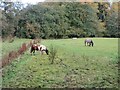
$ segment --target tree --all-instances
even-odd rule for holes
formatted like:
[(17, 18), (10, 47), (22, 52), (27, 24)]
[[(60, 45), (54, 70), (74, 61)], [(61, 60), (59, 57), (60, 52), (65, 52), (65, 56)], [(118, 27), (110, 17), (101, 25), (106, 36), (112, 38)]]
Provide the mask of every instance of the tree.
[(1, 2), (1, 7), (0, 5), (2, 12), (2, 19), (1, 17), (2, 25), (2, 36), (5, 37), (11, 35), (9, 36), (14, 36), (14, 32), (16, 31), (17, 27), (18, 16), (20, 8), (21, 7), (22, 7), (20, 3), (18, 5), (18, 2), (15, 3), (11, 2), (5, 2), (1, 1), (0, 4)]
[(113, 12), (108, 18), (107, 16), (106, 22), (106, 26), (108, 35), (111, 37), (119, 37), (119, 35), (117, 34), (120, 34), (120, 33), (118, 33), (118, 14), (117, 12)]

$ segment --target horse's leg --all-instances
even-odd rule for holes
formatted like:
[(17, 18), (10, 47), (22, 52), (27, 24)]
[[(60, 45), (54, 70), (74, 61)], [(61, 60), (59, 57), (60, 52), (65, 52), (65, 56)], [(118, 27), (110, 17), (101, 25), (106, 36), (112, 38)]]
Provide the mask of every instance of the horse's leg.
[(32, 56), (33, 51), (32, 46), (30, 52), (31, 54)]
[(33, 54), (35, 55), (35, 50), (33, 50)]
[(87, 41), (87, 46), (89, 46), (89, 43)]
[(32, 52), (30, 52), (31, 54), (32, 56)]
[(88, 46), (91, 46), (91, 43), (88, 43)]
[(86, 47), (86, 40), (84, 43)]
[(41, 49), (40, 53), (41, 51), (41, 55), (43, 55), (43, 51)]
[(42, 50), (39, 50), (40, 56), (42, 52), (40, 51)]
[(31, 46), (30, 52), (31, 54), (33, 50)]
[(89, 43), (89, 46), (91, 46), (91, 43)]

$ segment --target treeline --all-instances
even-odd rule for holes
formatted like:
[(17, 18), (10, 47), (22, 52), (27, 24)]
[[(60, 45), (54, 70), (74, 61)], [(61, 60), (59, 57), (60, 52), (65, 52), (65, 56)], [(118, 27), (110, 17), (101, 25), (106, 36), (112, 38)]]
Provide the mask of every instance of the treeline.
[(30, 39), (37, 38), (42, 38), (46, 39), (51, 38), (63, 38), (82, 37), (119, 37), (120, 35), (120, 34), (118, 31), (118, 7), (117, 3), (114, 3), (112, 8), (111, 9), (109, 3), (80, 3), (76, 2), (72, 3), (64, 2), (49, 2), (39, 3), (36, 5), (28, 5), (26, 8), (22, 3), (18, 2), (1, 2), (2, 18), (1, 16), (2, 26), (2, 37), (4, 38), (8, 36), (12, 36), (13, 37), (15, 36), (21, 38), (32, 38)]

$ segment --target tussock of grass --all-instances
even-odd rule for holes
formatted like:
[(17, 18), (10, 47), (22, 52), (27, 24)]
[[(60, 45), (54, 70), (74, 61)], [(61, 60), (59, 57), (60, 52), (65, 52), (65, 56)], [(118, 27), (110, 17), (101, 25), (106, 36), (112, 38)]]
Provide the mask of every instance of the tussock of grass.
[(51, 45), (49, 49), (49, 59), (51, 63), (52, 64), (53, 64), (56, 57), (57, 52), (57, 48), (56, 50), (55, 46)]

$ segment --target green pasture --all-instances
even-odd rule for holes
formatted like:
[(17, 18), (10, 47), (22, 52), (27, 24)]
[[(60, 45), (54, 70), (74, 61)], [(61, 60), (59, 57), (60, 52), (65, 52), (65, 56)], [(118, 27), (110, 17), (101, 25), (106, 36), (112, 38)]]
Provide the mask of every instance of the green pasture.
[[(43, 54), (45, 55), (41, 55), (40, 52), (36, 52), (36, 54), (32, 56), (29, 52), (29, 50), (26, 52), (21, 56), (15, 60), (9, 65), (3, 68), (3, 76), (2, 87), (8, 88), (12, 87), (16, 88), (17, 87), (22, 88), (31, 87), (35, 88), (33, 87), (40, 88), (38, 87), (45, 88), (56, 88), (73, 87), (90, 88), (94, 87), (103, 88), (117, 88), (118, 86), (118, 39), (116, 38), (93, 38), (94, 43), (95, 43), (94, 47), (92, 47), (84, 46), (84, 39), (86, 38), (82, 38), (78, 39), (63, 39), (47, 40), (43, 40), (42, 39), (41, 44), (47, 45), (49, 52), (52, 45), (57, 51), (57, 52), (53, 65), (49, 59), (49, 55)], [(18, 48), (16, 44), (14, 48)]]
[(53, 40), (44, 40), (40, 43), (47, 45), (46, 46), (50, 47), (50, 45), (53, 45), (61, 51), (58, 51), (64, 53), (62, 54), (66, 53), (69, 57), (69, 54), (84, 55), (88, 56), (101, 57), (107, 57), (115, 59), (118, 55), (118, 39), (110, 38), (112, 39), (106, 38), (95, 38), (93, 39), (94, 43), (94, 47), (85, 47), (84, 42), (85, 39), (83, 38), (81, 39), (75, 39), (77, 40), (69, 39)]
[(2, 48), (2, 54), (3, 56), (7, 54), (11, 51), (19, 50), (17, 49), (20, 48), (23, 43), (27, 43), (31, 40), (27, 39), (21, 39), (15, 38), (13, 42), (11, 44), (8, 40), (4, 41), (6, 42), (0, 43), (0, 45)]

